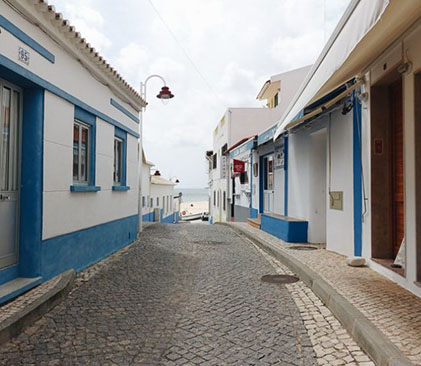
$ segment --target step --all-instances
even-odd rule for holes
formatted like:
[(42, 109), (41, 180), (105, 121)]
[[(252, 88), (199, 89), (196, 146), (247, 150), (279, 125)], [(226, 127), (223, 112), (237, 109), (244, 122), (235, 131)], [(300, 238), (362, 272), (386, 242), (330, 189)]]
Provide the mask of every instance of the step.
[(29, 278), (19, 277), (15, 279), (4, 284), (0, 286), (0, 305), (5, 303), (23, 293), (31, 289), (41, 283), (42, 277)]
[(252, 226), (253, 227), (260, 229), (261, 223), (260, 217), (255, 219), (249, 218), (248, 219), (248, 224)]

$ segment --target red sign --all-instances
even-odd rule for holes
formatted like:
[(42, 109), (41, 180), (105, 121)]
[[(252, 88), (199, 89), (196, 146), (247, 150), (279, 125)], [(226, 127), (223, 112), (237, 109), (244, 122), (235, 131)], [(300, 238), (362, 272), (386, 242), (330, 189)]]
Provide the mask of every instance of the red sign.
[(234, 158), (233, 163), (233, 167), (234, 173), (241, 173), (245, 172), (245, 162), (239, 160), (235, 160)]

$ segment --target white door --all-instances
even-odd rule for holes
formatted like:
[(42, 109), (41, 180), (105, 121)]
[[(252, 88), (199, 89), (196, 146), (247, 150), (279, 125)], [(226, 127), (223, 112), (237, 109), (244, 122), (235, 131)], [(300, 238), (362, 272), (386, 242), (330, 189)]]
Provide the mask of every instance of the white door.
[(274, 211), (274, 160), (272, 154), (264, 159), (265, 168), (264, 170), (265, 174), (264, 181), (264, 212), (270, 213)]
[(0, 81), (0, 106), (1, 110), (0, 121), (0, 268), (1, 268), (17, 263), (18, 243), (18, 224), (19, 176), (20, 134), (20, 105), (21, 95), (20, 91), (8, 84)]

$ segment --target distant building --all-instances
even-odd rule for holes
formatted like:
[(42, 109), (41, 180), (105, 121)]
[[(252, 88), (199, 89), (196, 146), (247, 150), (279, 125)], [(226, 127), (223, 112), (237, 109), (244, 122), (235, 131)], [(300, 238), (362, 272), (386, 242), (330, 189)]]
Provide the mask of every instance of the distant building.
[(152, 175), (151, 170), (154, 164), (147, 161), (143, 153), (142, 182), (142, 196), (141, 200), (142, 210), (142, 217), (144, 222), (178, 223), (180, 218), (180, 201), (173, 191), (177, 183), (171, 181), (161, 177), (160, 172), (156, 170)]
[(0, 303), (70, 268), (79, 271), (135, 240), (137, 235), (138, 159), (138, 114), (145, 102), (139, 95), (81, 36), (61, 15), (43, 1), (16, 0), (12, 2), (0, 2), (0, 179)]
[[(251, 172), (252, 164), (250, 152), (254, 144), (254, 137), (263, 131), (272, 126), (280, 119), (302, 81), (309, 71), (309, 66), (274, 76), (264, 84), (257, 98), (266, 101), (267, 108), (229, 108), (214, 131), (213, 142), (214, 140), (212, 155), (207, 154), (209, 163), (210, 213), (210, 222), (228, 221), (232, 220), (245, 221), (254, 215), (251, 209), (252, 195)], [(241, 176), (233, 172), (233, 159), (244, 161), (245, 172)], [(246, 141), (248, 145), (239, 147)]]

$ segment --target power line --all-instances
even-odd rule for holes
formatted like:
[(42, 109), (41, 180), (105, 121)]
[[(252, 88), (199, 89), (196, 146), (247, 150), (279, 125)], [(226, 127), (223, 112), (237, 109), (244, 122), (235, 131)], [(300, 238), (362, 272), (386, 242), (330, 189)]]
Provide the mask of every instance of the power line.
[(224, 107), (228, 109), (228, 108), (215, 91), (206, 78), (199, 69), (195, 63), (192, 59), (187, 51), (178, 39), (177, 37), (170, 27), (163, 18), (158, 10), (155, 6), (152, 0), (148, 0), (151, 6), (165, 27), (182, 51), (185, 56), (189, 61), (197, 73), (202, 79), (206, 85), (209, 89), (224, 106)]

